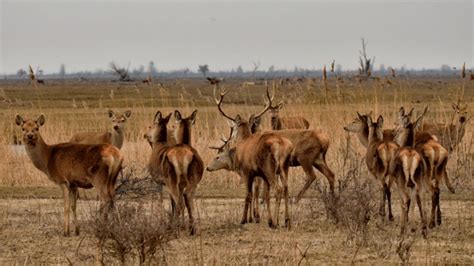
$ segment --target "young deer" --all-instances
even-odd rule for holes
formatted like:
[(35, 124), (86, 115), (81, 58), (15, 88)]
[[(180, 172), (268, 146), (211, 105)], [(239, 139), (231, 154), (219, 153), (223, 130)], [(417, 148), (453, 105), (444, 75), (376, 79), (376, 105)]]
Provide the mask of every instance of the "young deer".
[(73, 221), (75, 229), (75, 235), (79, 234), (79, 227), (77, 223), (76, 204), (78, 196), (78, 188), (89, 189), (93, 187), (97, 189), (102, 205), (102, 211), (110, 209), (113, 205), (113, 201), (115, 190), (115, 183), (122, 166), (123, 158), (119, 150), (111, 144), (104, 144), (90, 145), (65, 143), (50, 145), (45, 143), (39, 132), (39, 128), (45, 123), (45, 116), (41, 114), (37, 120), (25, 119), (21, 116), (17, 114), (16, 119), (16, 124), (22, 128), (26, 152), (36, 168), (45, 173), (50, 180), (61, 187), (64, 195), (64, 235), (68, 236), (70, 232), (69, 223), (69, 214), (71, 209), (73, 213)]
[(461, 107), (460, 103), (456, 104), (452, 103), (452, 107), (454, 111), (453, 119), (458, 115), (459, 117), (456, 124), (443, 124), (423, 123), (421, 127), (420, 126), (420, 131), (426, 132), (432, 135), (436, 136), (442, 146), (446, 148), (451, 153), (461, 141), (465, 134), (465, 130), (467, 123), (470, 119), (467, 118), (467, 106)]
[(393, 217), (391, 205), (391, 193), (390, 188), (393, 181), (389, 172), (392, 161), (398, 149), (398, 145), (394, 142), (383, 139), (383, 117), (379, 116), (376, 123), (373, 123), (371, 116), (367, 116), (368, 132), (368, 146), (366, 154), (366, 164), (369, 171), (380, 183), (381, 185), (382, 198), (380, 204), (379, 212), (383, 220), (385, 217), (385, 202), (387, 199), (388, 205), (388, 217), (390, 221), (393, 221)]
[(194, 215), (195, 211), (194, 204), (194, 196), (198, 183), (201, 181), (204, 170), (204, 165), (202, 160), (197, 151), (187, 144), (179, 144), (171, 146), (167, 143), (168, 139), (167, 134), (168, 134), (167, 125), (171, 116), (171, 113), (164, 118), (159, 110), (155, 116), (153, 124), (149, 128), (148, 132), (145, 136), (152, 144), (152, 154), (148, 164), (148, 168), (152, 176), (156, 179), (163, 182), (169, 191), (173, 205), (177, 207), (172, 212), (173, 219), (178, 219), (184, 207), (188, 210), (190, 233), (192, 236), (196, 231), (194, 221)]
[(100, 133), (94, 132), (83, 132), (74, 134), (70, 141), (71, 143), (92, 144), (108, 143), (113, 145), (119, 149), (121, 149), (124, 141), (124, 133), (126, 120), (130, 118), (131, 114), (131, 110), (127, 110), (124, 114), (120, 115), (115, 114), (113, 110), (108, 110), (108, 115), (112, 122), (112, 130), (109, 132), (104, 132)]
[(189, 116), (185, 118), (182, 117), (181, 113), (177, 110), (175, 110), (174, 114), (176, 123), (174, 131), (174, 138), (177, 144), (186, 144), (192, 146), (191, 132), (192, 127), (195, 123), (196, 118), (197, 114), (197, 110), (193, 111), (193, 113)]
[(309, 123), (305, 118), (300, 116), (288, 117), (281, 117), (279, 116), (279, 112), (283, 107), (284, 103), (283, 101), (278, 104), (279, 105), (273, 106), (271, 105), (269, 111), (270, 109), (271, 125), (273, 130), (292, 129), (308, 129), (309, 127)]
[[(367, 118), (372, 115), (372, 111), (368, 114), (362, 115), (358, 112), (356, 112), (357, 115), (351, 123), (345, 126), (344, 125), (344, 130), (348, 132), (356, 134), (361, 144), (366, 148), (369, 146), (368, 135), (369, 137), (369, 127), (367, 122)], [(383, 140), (386, 141), (393, 141), (394, 139), (394, 134), (395, 134), (393, 129), (384, 129), (382, 135), (383, 133)]]
[[(429, 178), (427, 174), (428, 169), (422, 155), (415, 147), (415, 129), (421, 120), (420, 118), (414, 123), (404, 123), (403, 126), (406, 131), (404, 130), (402, 147), (399, 148), (390, 167), (390, 174), (395, 179), (400, 194), (402, 211), (401, 218), (401, 234), (405, 233), (408, 220), (408, 216), (410, 205), (413, 195), (415, 195), (420, 214), (422, 231), (424, 237), (427, 237), (427, 229), (425, 216), (420, 195), (422, 191), (428, 191), (432, 192), (432, 186)], [(400, 134), (396, 137), (399, 138)]]
[[(235, 119), (225, 114), (221, 108), (222, 101), (227, 92), (226, 90), (220, 93), (220, 99), (216, 101), (218, 109), (223, 116), (231, 121), (233, 125), (233, 137), (236, 141), (236, 146), (233, 164), (234, 168), (242, 178), (246, 185), (247, 196), (245, 201), (244, 210), (241, 222), (243, 224), (247, 223), (248, 211), (250, 205), (252, 201), (253, 187), (254, 179), (260, 177), (264, 180), (267, 193), (265, 193), (265, 200), (267, 207), (267, 215), (268, 223), (271, 228), (276, 228), (279, 222), (279, 209), (282, 192), (285, 199), (285, 225), (290, 228), (290, 222), (288, 192), (288, 170), (290, 161), (290, 157), (293, 147), (292, 143), (288, 140), (272, 133), (262, 133), (252, 134), (250, 122), (244, 121), (238, 114)], [(275, 212), (276, 218), (274, 223), (270, 209), (270, 194), (271, 190), (275, 190), (276, 199)], [(268, 110), (270, 106), (270, 101), (263, 111), (254, 116), (259, 117)], [(269, 95), (267, 87), (267, 97)]]
[(423, 117), (427, 112), (427, 105), (424, 111), (414, 122), (410, 122), (410, 118), (406, 116), (401, 118), (400, 124), (403, 126), (398, 129), (396, 136), (396, 141), (401, 147), (408, 146), (414, 147), (421, 155), (427, 168), (427, 172), (426, 173), (428, 180), (431, 180), (432, 187), (430, 191), (432, 194), (432, 208), (430, 226), (432, 229), (436, 224), (441, 225), (441, 213), (439, 201), (440, 199), (440, 184), (443, 178), (448, 189), (454, 194), (455, 191), (449, 180), (446, 167), (448, 162), (448, 150), (443, 147), (432, 135), (426, 132), (418, 132), (417, 129), (421, 127)]

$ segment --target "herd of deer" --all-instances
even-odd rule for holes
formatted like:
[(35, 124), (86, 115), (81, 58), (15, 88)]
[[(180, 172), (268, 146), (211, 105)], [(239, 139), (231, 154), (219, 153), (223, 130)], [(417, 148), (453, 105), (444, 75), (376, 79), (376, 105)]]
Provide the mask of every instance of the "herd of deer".
[[(258, 222), (260, 218), (258, 206), (259, 188), (263, 184), (263, 193), (269, 227), (274, 228), (279, 224), (279, 210), (282, 196), (285, 201), (285, 226), (290, 227), (288, 177), (289, 167), (301, 166), (306, 175), (305, 183), (296, 197), (297, 203), (316, 178), (313, 167), (320, 171), (328, 180), (331, 195), (334, 195), (335, 175), (326, 163), (326, 155), (330, 143), (328, 135), (318, 130), (309, 129), (309, 123), (304, 117), (278, 117), (283, 104), (273, 105), (273, 99), (267, 87), (265, 108), (259, 113), (251, 115), (247, 121), (239, 115), (232, 117), (223, 112), (222, 105), (227, 90), (220, 91), (220, 98), (215, 97), (218, 112), (232, 123), (229, 137), (222, 139), (223, 145), (210, 149), (217, 149), (217, 155), (207, 167), (207, 171), (227, 170), (237, 172), (245, 183), (246, 195), (241, 223)], [(366, 163), (369, 171), (380, 183), (381, 192), (380, 215), (385, 218), (385, 202), (388, 201), (388, 219), (393, 220), (391, 204), (391, 185), (396, 182), (402, 201), (401, 232), (405, 230), (411, 198), (415, 196), (421, 217), (423, 235), (428, 232), (420, 195), (424, 190), (432, 195), (432, 207), (430, 227), (441, 224), (440, 195), (440, 184), (443, 178), (450, 191), (454, 193), (447, 174), (446, 167), (449, 154), (462, 139), (468, 119), (466, 109), (458, 104), (453, 107), (458, 118), (455, 124), (444, 125), (422, 122), (428, 107), (414, 120), (413, 109), (407, 114), (402, 106), (399, 112), (398, 123), (395, 129), (384, 129), (384, 120), (382, 116), (373, 121), (371, 113), (357, 116), (352, 123), (343, 128), (347, 131), (357, 134), (361, 144), (367, 148)], [(78, 188), (96, 188), (102, 203), (101, 210), (104, 215), (113, 207), (115, 184), (124, 159), (120, 150), (124, 141), (124, 125), (131, 114), (131, 110), (119, 115), (110, 110), (108, 114), (112, 121), (112, 131), (103, 133), (78, 133), (67, 143), (49, 145), (42, 139), (39, 129), (45, 122), (45, 116), (41, 115), (35, 120), (16, 115), (16, 124), (21, 127), (26, 151), (34, 166), (46, 174), (48, 178), (62, 188), (64, 196), (64, 235), (70, 235), (69, 215), (72, 210), (75, 234), (79, 233), (76, 211), (76, 202), (78, 198)], [(168, 126), (172, 113), (165, 115), (158, 110), (144, 137), (153, 149), (147, 166), (151, 176), (165, 185), (170, 194), (173, 219), (179, 219), (186, 207), (188, 211), (190, 233), (194, 234), (196, 230), (194, 222), (194, 195), (204, 172), (204, 163), (192, 142), (192, 128), (196, 121), (197, 110), (185, 119), (177, 109), (174, 113), (175, 125), (171, 131)], [(270, 110), (272, 131), (260, 130), (261, 116)], [(276, 198), (273, 216), (270, 207), (270, 194)]]

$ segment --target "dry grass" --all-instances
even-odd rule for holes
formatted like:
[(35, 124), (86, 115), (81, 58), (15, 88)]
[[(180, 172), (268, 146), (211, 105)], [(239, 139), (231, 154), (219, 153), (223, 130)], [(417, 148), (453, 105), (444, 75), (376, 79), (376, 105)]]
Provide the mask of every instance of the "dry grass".
[[(61, 237), (62, 202), (51, 198), (60, 198), (59, 190), (41, 173), (35, 169), (21, 149), (11, 145), (14, 134), (20, 133), (13, 123), (15, 113), (21, 113), (28, 117), (37, 117), (41, 111), (47, 116), (46, 123), (41, 132), (48, 143), (67, 141), (73, 132), (106, 130), (109, 126), (105, 108), (120, 109), (131, 108), (133, 113), (126, 130), (126, 141), (122, 150), (126, 157), (126, 166), (140, 168), (146, 164), (150, 151), (148, 144), (141, 138), (156, 111), (170, 112), (177, 108), (188, 114), (195, 109), (199, 109), (193, 142), (207, 164), (212, 160), (214, 153), (206, 147), (218, 140), (222, 132), (227, 132), (227, 124), (212, 104), (212, 87), (200, 80), (164, 80), (163, 87), (156, 85), (146, 86), (104, 82), (74, 83), (50, 82), (37, 90), (28, 83), (0, 83), (1, 96), (9, 101), (0, 102), (0, 199), (0, 240), (0, 263), (92, 263), (95, 252), (92, 229), (83, 226), (82, 236), (67, 238)], [(384, 224), (373, 218), (367, 223), (364, 246), (357, 238), (348, 237), (351, 229), (327, 219), (324, 203), (317, 188), (307, 192), (307, 197), (313, 197), (291, 207), (295, 226), (290, 232), (284, 229), (270, 230), (263, 224), (253, 224), (242, 226), (238, 225), (244, 194), (236, 174), (224, 172), (206, 173), (198, 188), (198, 203), (200, 234), (196, 237), (181, 236), (165, 245), (164, 257), (169, 264), (232, 263), (285, 263), (290, 264), (328, 262), (400, 262), (397, 250), (401, 244), (398, 236), (399, 202), (395, 191), (394, 208), (395, 222)], [(352, 121), (355, 111), (367, 112), (372, 110), (377, 114), (383, 114), (390, 126), (395, 120), (396, 112), (400, 106), (415, 107), (419, 110), (428, 102), (432, 108), (427, 120), (442, 122), (451, 120), (451, 104), (462, 95), (470, 107), (474, 102), (474, 82), (451, 79), (418, 78), (414, 79), (393, 79), (390, 86), (375, 80), (360, 83), (346, 78), (342, 84), (329, 78), (326, 84), (329, 92), (325, 95), (325, 84), (318, 80), (310, 80), (276, 89), (278, 98), (283, 96), (288, 102), (280, 115), (301, 115), (308, 119), (312, 128), (317, 128), (330, 133), (331, 144), (327, 157), (329, 166), (341, 181), (357, 165), (358, 178), (372, 180), (364, 165), (357, 162), (365, 152), (354, 136), (347, 136), (341, 127)], [(409, 262), (437, 262), (468, 263), (473, 261), (473, 187), (473, 127), (471, 122), (466, 129), (466, 135), (460, 149), (452, 155), (448, 167), (448, 173), (454, 179), (457, 195), (448, 195), (443, 188), (441, 204), (444, 215), (443, 225), (432, 232), (427, 241), (415, 236), (410, 251)], [(224, 107), (228, 113), (248, 115), (262, 109), (264, 86), (239, 87), (243, 80), (228, 80), (222, 85), (231, 88)], [(290, 196), (302, 187), (303, 171), (293, 168), (290, 172)], [(80, 201), (79, 212), (83, 224), (90, 219), (90, 209), (97, 203), (90, 201)], [(415, 228), (419, 219), (416, 212), (409, 218)], [(95, 199), (94, 193), (80, 193), (83, 199)], [(320, 178), (321, 189), (326, 185), (326, 179)], [(151, 208), (151, 202), (147, 201), (146, 208)], [(347, 159), (348, 149), (352, 155)]]

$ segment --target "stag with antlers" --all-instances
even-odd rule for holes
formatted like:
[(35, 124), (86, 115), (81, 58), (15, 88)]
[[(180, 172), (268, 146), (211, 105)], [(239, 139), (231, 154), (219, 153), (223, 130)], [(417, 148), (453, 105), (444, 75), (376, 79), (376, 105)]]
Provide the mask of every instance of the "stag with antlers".
[[(220, 99), (215, 98), (219, 112), (232, 123), (233, 137), (236, 141), (235, 151), (233, 155), (229, 155), (226, 159), (235, 171), (241, 176), (245, 183), (247, 194), (241, 224), (247, 223), (248, 211), (253, 199), (253, 185), (255, 178), (261, 177), (265, 183), (265, 200), (267, 207), (267, 215), (268, 223), (271, 228), (276, 228), (279, 222), (279, 209), (282, 193), (285, 200), (285, 225), (290, 228), (290, 221), (288, 191), (288, 170), (290, 161), (290, 157), (293, 147), (292, 143), (287, 139), (272, 133), (262, 133), (252, 134), (251, 129), (251, 123), (244, 120), (238, 114), (234, 119), (224, 112), (221, 107), (224, 97), (229, 92), (225, 90), (220, 93)], [(270, 192), (275, 189), (276, 202), (274, 211), (276, 216), (274, 221), (271, 213), (270, 202)], [(255, 115), (252, 115), (250, 119), (252, 121), (254, 117), (259, 117), (265, 113), (270, 107), (271, 102), (269, 101), (263, 111)], [(270, 100), (269, 92), (267, 87), (267, 97)], [(213, 171), (212, 167), (207, 169)]]

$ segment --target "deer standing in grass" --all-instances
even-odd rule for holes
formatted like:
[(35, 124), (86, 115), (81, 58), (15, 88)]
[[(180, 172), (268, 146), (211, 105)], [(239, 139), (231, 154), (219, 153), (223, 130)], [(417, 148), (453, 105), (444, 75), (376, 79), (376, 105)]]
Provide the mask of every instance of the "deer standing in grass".
[(467, 118), (467, 106), (460, 106), (459, 102), (456, 104), (452, 103), (452, 107), (454, 111), (453, 119), (458, 115), (457, 124), (444, 124), (440, 123), (436, 124), (432, 123), (423, 123), (420, 128), (420, 131), (429, 133), (430, 134), (436, 136), (442, 146), (446, 148), (451, 153), (461, 141), (465, 134), (465, 130), (467, 123), (470, 119)]
[[(455, 191), (450, 182), (447, 172), (448, 154), (448, 150), (441, 145), (434, 136), (426, 132), (419, 132), (418, 128), (421, 128), (422, 120), (428, 110), (428, 106), (426, 106), (422, 114), (417, 118), (415, 122), (411, 122), (409, 116), (400, 116), (401, 118), (400, 124), (403, 125), (397, 130), (396, 137), (397, 143), (402, 147), (413, 147), (419, 152), (427, 168), (427, 172), (425, 174), (430, 182), (430, 191), (432, 194), (432, 208), (430, 224), (429, 225), (431, 229), (442, 222), (441, 216), (440, 203), (440, 184), (443, 178), (448, 189), (454, 194)], [(399, 111), (403, 113), (403, 106)]]
[(113, 206), (113, 202), (116, 180), (122, 166), (123, 158), (119, 150), (111, 144), (96, 144), (92, 145), (65, 143), (50, 145), (45, 143), (38, 129), (45, 124), (45, 116), (41, 114), (37, 120), (25, 119), (21, 116), (17, 115), (15, 120), (17, 125), (21, 127), (26, 151), (34, 166), (47, 175), (50, 180), (61, 187), (64, 197), (64, 236), (70, 235), (69, 218), (70, 211), (73, 211), (73, 222), (75, 229), (75, 235), (79, 234), (79, 227), (77, 223), (76, 204), (78, 196), (78, 188), (88, 189), (95, 187), (98, 192), (102, 204), (101, 211), (109, 210)]
[(112, 130), (109, 132), (104, 132), (100, 133), (94, 132), (83, 132), (74, 134), (70, 141), (71, 143), (92, 144), (108, 143), (113, 145), (119, 149), (123, 146), (124, 138), (125, 125), (127, 121), (131, 115), (131, 110), (127, 110), (124, 114), (118, 115), (113, 110), (108, 110), (108, 115), (111, 119), (112, 125)]
[[(248, 222), (248, 211), (253, 199), (253, 185), (255, 178), (261, 177), (265, 183), (265, 202), (267, 206), (267, 216), (268, 224), (271, 228), (275, 228), (279, 223), (279, 210), (282, 193), (285, 200), (285, 224), (288, 228), (291, 226), (289, 210), (288, 187), (288, 171), (293, 144), (290, 141), (273, 133), (262, 133), (252, 134), (250, 123), (244, 120), (238, 115), (234, 118), (227, 115), (221, 108), (222, 101), (227, 92), (226, 90), (220, 93), (220, 99), (216, 101), (218, 109), (223, 116), (232, 122), (233, 132), (233, 137), (236, 141), (235, 153), (225, 159), (231, 162), (232, 168), (235, 171), (241, 176), (245, 183), (247, 193), (241, 223), (244, 224)], [(275, 222), (271, 214), (270, 201), (270, 195), (272, 190), (275, 190), (276, 201), (274, 210), (275, 216)], [(254, 116), (259, 117), (269, 109), (271, 102), (269, 101), (262, 112)], [(212, 164), (207, 169), (211, 171), (215, 170)], [(267, 89), (267, 96), (269, 97), (268, 87)]]
[(292, 129), (308, 129), (309, 127), (309, 123), (305, 118), (300, 116), (288, 117), (280, 117), (279, 113), (282, 108), (283, 108), (284, 103), (283, 101), (278, 104), (279, 105), (274, 106), (270, 106), (270, 108), (271, 126), (273, 130)]
[[(361, 144), (367, 149), (369, 145), (369, 127), (367, 122), (368, 118), (372, 113), (362, 115), (358, 112), (356, 112), (357, 115), (351, 123), (345, 126), (344, 125), (344, 130), (348, 132), (356, 134)], [(382, 133), (383, 137), (381, 138), (385, 141), (394, 141), (394, 133), (395, 135), (394, 129), (384, 129)], [(407, 115), (411, 115), (411, 111), (410, 113)]]
[[(334, 188), (335, 176), (331, 169), (328, 166), (326, 160), (326, 155), (330, 143), (327, 134), (316, 130), (289, 129), (283, 130), (268, 131), (264, 133), (272, 133), (287, 139), (291, 141), (293, 145), (293, 151), (291, 154), (290, 163), (290, 167), (296, 167), (301, 166), (306, 175), (305, 184), (296, 197), (296, 202), (300, 201), (306, 191), (311, 185), (317, 177), (314, 171), (313, 167), (317, 169), (327, 178), (331, 194), (334, 195)], [(261, 116), (265, 113), (264, 112), (259, 115), (252, 116), (248, 123), (251, 125), (251, 132), (256, 133), (260, 131)], [(253, 206), (255, 205), (254, 214), (258, 220), (258, 204), (259, 188), (261, 183), (261, 179), (256, 179), (255, 183)], [(273, 97), (270, 97), (267, 89), (267, 98), (270, 106), (272, 105)], [(216, 170), (228, 168), (222, 166)], [(221, 101), (217, 100), (218, 108)], [(219, 149), (223, 147), (216, 147), (219, 154)]]
[(373, 123), (371, 116), (367, 116), (368, 132), (368, 146), (366, 154), (366, 164), (369, 171), (380, 183), (381, 193), (382, 196), (379, 209), (379, 214), (381, 215), (382, 221), (385, 217), (385, 200), (388, 204), (388, 217), (390, 221), (393, 221), (393, 217), (391, 205), (391, 190), (390, 190), (393, 180), (390, 176), (389, 170), (393, 159), (399, 147), (395, 142), (386, 140), (383, 139), (383, 117), (379, 116), (376, 123)]
[[(194, 215), (195, 211), (194, 204), (194, 196), (198, 183), (201, 181), (204, 169), (204, 165), (202, 160), (197, 151), (189, 145), (183, 143), (169, 146), (168, 141), (167, 133), (168, 135), (167, 125), (171, 117), (171, 113), (164, 118), (159, 110), (155, 116), (153, 123), (149, 128), (148, 132), (145, 136), (152, 144), (152, 153), (147, 167), (154, 178), (164, 183), (170, 194), (172, 203), (175, 207), (172, 212), (173, 219), (177, 220), (185, 207), (188, 210), (190, 234), (195, 234), (196, 230), (194, 222)], [(186, 132), (187, 135), (190, 136), (190, 132)]]
[[(397, 151), (390, 166), (390, 174), (395, 179), (400, 194), (402, 211), (401, 216), (401, 235), (405, 233), (411, 201), (414, 195), (419, 209), (421, 221), (422, 234), (426, 238), (427, 232), (426, 219), (421, 198), (421, 193), (424, 191), (432, 191), (431, 181), (428, 175), (428, 169), (421, 153), (415, 147), (415, 129), (419, 124), (421, 117), (414, 123), (404, 123), (404, 129), (402, 145)], [(375, 130), (379, 130), (378, 125), (375, 124), (371, 127)], [(400, 138), (399, 134), (396, 138)]]

